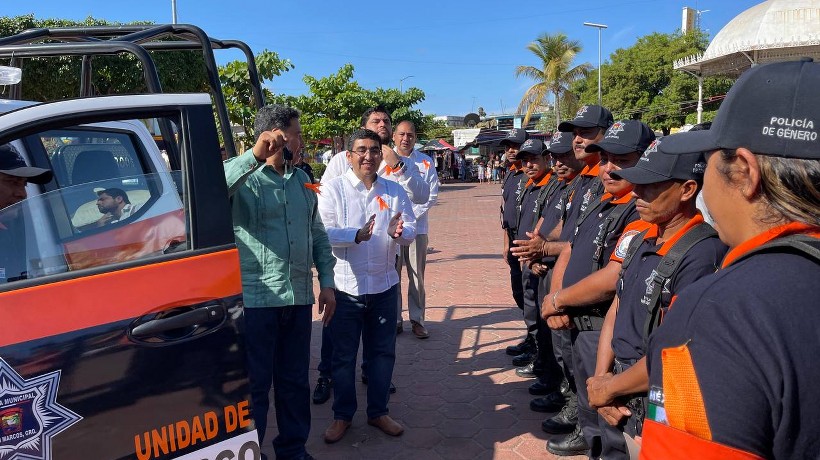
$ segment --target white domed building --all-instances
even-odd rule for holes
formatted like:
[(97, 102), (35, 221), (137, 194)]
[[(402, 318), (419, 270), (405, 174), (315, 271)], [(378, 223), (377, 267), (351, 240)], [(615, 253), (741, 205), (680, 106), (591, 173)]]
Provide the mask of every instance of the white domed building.
[(744, 11), (733, 19), (717, 33), (703, 54), (687, 57), (675, 62), (674, 68), (695, 75), (699, 81), (698, 121), (700, 121), (702, 110), (702, 79), (707, 76), (720, 75), (736, 77), (754, 65), (775, 62), (795, 60), (805, 57), (811, 57), (820, 62), (820, 0), (768, 0)]

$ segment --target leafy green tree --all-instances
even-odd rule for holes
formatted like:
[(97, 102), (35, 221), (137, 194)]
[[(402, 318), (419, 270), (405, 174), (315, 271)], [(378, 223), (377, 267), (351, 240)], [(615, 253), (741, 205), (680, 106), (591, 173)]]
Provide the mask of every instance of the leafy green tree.
[[(240, 140), (247, 142), (252, 142), (254, 135), (252, 127), (256, 111), (255, 101), (252, 100), (252, 91), (247, 63), (243, 60), (236, 60), (218, 68), (219, 75), (223, 93), (231, 122), (244, 128), (245, 138)], [(260, 80), (265, 81), (271, 80), (275, 77), (294, 68), (289, 59), (281, 59), (277, 53), (269, 50), (264, 50), (255, 56), (257, 69)], [(265, 104), (276, 99), (269, 89), (262, 87)]]
[(452, 144), (454, 139), (453, 130), (458, 128), (448, 127), (445, 122), (440, 120), (433, 120), (432, 124), (426, 128), (424, 132), (416, 132), (419, 138), (430, 140), (437, 139), (443, 139)]
[[(48, 101), (77, 97), (79, 94), (82, 57), (50, 57), (25, 59), (22, 64), (23, 72), (22, 97), (27, 100)], [(93, 71), (91, 83), (96, 94), (120, 94), (139, 93), (147, 91), (141, 67), (136, 58), (129, 54), (120, 54), (115, 56), (97, 56), (92, 59), (92, 67)], [(207, 91), (206, 78), (202, 54), (188, 51), (150, 52), (156, 65), (163, 90), (167, 92), (188, 92)], [(83, 21), (75, 21), (59, 19), (37, 19), (32, 15), (12, 17), (0, 17), (0, 37), (10, 36), (32, 28), (44, 28), (121, 25), (122, 24), (89, 17)], [(143, 25), (149, 23), (143, 22), (134, 22), (127, 25)]]
[(412, 106), (424, 100), (424, 92), (417, 88), (410, 88), (405, 91), (379, 88), (372, 90), (364, 89), (353, 79), (354, 67), (350, 64), (345, 64), (336, 73), (320, 78), (306, 75), (303, 79), (308, 88), (308, 93), (298, 96), (275, 95), (273, 100), (299, 109), (301, 113), (301, 122), (305, 140), (314, 140), (344, 136), (361, 126), (361, 114), (368, 108), (380, 104), (386, 108), (395, 122), (406, 119), (413, 121), (417, 127), (429, 124), (428, 118)]
[(571, 84), (587, 75), (591, 67), (588, 63), (573, 65), (576, 56), (581, 50), (580, 43), (576, 40), (569, 40), (565, 34), (559, 33), (554, 35), (543, 34), (526, 47), (539, 59), (538, 67), (521, 65), (517, 67), (515, 73), (517, 77), (524, 76), (536, 81), (524, 94), (518, 108), (519, 113), (526, 109), (522, 126), (527, 124), (533, 112), (540, 107), (546, 106), (549, 94), (553, 96), (556, 115), (555, 120), (556, 124), (560, 123), (561, 117), (561, 99), (571, 100), (575, 97), (569, 90)]
[[(704, 51), (708, 43), (707, 37), (698, 31), (687, 34), (676, 33), (670, 34), (654, 33), (640, 38), (633, 46), (616, 50), (603, 67), (602, 78), (602, 103), (611, 109), (616, 118), (627, 118), (640, 119), (654, 128), (668, 134), (673, 126), (684, 124), (687, 114), (695, 111), (697, 95), (697, 78), (673, 69), (673, 63), (677, 59)], [(597, 71), (589, 74), (587, 78), (573, 85), (573, 91), (580, 95), (580, 100), (586, 103), (594, 103), (597, 99)], [(719, 77), (704, 78), (704, 96), (724, 94), (732, 84), (730, 79)]]

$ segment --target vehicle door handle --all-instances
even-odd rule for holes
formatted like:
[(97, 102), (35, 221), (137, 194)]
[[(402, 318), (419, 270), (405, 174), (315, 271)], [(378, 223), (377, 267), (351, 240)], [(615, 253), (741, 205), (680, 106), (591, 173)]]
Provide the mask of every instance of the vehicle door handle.
[(171, 316), (153, 319), (137, 325), (132, 328), (130, 334), (134, 338), (139, 339), (143, 339), (156, 336), (170, 331), (210, 324), (221, 324), (226, 316), (225, 308), (221, 305), (211, 305), (200, 307), (190, 311)]

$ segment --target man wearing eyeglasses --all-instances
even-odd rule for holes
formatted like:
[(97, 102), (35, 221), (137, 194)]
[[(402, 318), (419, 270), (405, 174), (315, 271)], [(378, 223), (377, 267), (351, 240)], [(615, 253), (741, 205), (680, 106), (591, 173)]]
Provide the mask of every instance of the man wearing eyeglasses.
[[(415, 162), (411, 161), (405, 162), (389, 145), (392, 134), (392, 120), (386, 108), (380, 105), (366, 109), (361, 118), (361, 128), (373, 131), (379, 137), (382, 154), (380, 161), (376, 165), (377, 173), (380, 178), (396, 182), (404, 189), (412, 203), (419, 205), (424, 205), (428, 202), (430, 195), (430, 186), (421, 175)], [(333, 353), (333, 346), (326, 330), (322, 335), (321, 358), (318, 366), (319, 376), (312, 398), (314, 404), (321, 404), (327, 401), (330, 396), (332, 383), (330, 368), (331, 357)], [(353, 166), (346, 152), (339, 152), (330, 162), (321, 179), (321, 184), (325, 184), (332, 179), (343, 175)], [(364, 357), (362, 367), (362, 383), (368, 383), (366, 370), (368, 357)], [(390, 387), (391, 394), (397, 392), (395, 387), (391, 382)], [(397, 328), (401, 327), (400, 323)]]
[(319, 214), (326, 228), (337, 263), (334, 270), (336, 290), (336, 310), (329, 328), (333, 346), (332, 371), (335, 396), (333, 406), (334, 420), (324, 433), (325, 443), (340, 441), (350, 426), (357, 407), (355, 383), (356, 360), (360, 338), (363, 345), (363, 354), (368, 357), (367, 415), (369, 424), (392, 436), (400, 436), (405, 429), (388, 415), (389, 387), (395, 361), (396, 310), (398, 277), (395, 265), (398, 245), (408, 246), (413, 240), (416, 232), (412, 203), (403, 188), (398, 183), (378, 177), (378, 170), (383, 157), (380, 135), (370, 130), (359, 130), (350, 135), (346, 157), (352, 167), (342, 175), (324, 183), (319, 199)]

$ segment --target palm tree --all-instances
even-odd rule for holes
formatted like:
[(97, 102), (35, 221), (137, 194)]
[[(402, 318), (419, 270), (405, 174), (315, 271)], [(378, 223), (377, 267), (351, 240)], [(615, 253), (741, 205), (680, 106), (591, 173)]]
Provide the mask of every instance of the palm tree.
[(582, 48), (578, 40), (568, 40), (566, 35), (562, 33), (551, 35), (545, 33), (528, 45), (527, 49), (537, 56), (540, 61), (540, 67), (528, 66), (518, 66), (515, 71), (516, 77), (525, 76), (535, 80), (534, 84), (527, 89), (518, 107), (519, 114), (526, 108), (523, 124), (525, 127), (536, 108), (545, 104), (549, 93), (553, 94), (556, 119), (556, 127), (560, 122), (560, 101), (565, 98), (569, 100), (575, 97), (569, 90), (570, 85), (575, 81), (586, 77), (592, 67), (588, 62), (573, 67), (573, 61)]

